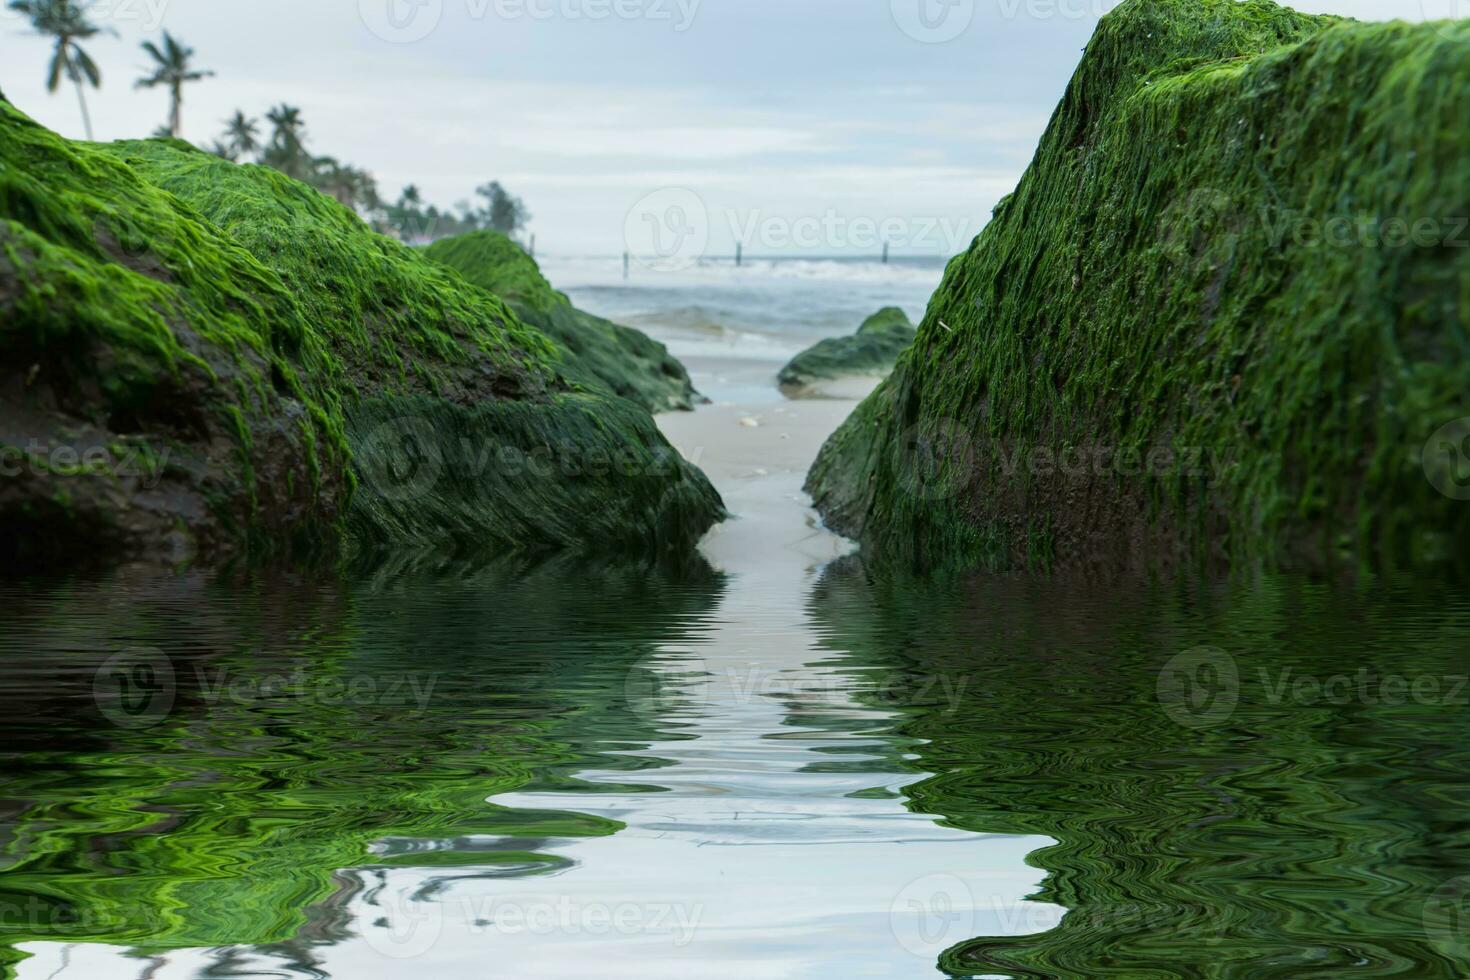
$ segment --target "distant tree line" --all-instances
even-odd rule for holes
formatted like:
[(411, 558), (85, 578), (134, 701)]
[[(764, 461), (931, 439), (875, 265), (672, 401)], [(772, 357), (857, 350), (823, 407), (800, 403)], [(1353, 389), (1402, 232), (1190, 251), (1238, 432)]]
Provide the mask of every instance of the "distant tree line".
[[(228, 160), (269, 166), (319, 189), (353, 210), (379, 230), (415, 244), (479, 229), (491, 229), (515, 236), (531, 218), (522, 200), (512, 195), (496, 180), (475, 189), (479, 205), (463, 200), (447, 211), (425, 202), (417, 185), (406, 186), (394, 202), (383, 200), (371, 172), (309, 151), (301, 109), (283, 103), (265, 114), (270, 133), (263, 135), (260, 122), (238, 110), (225, 124), (225, 131), (207, 149)], [(29, 18), (35, 32), (53, 43), (53, 54), (47, 70), (47, 90), (57, 92), (64, 78), (74, 85), (87, 139), (93, 139), (92, 123), (86, 100), (86, 88), (100, 89), (101, 71), (80, 43), (107, 32), (88, 18), (94, 0), (10, 0), (9, 7)], [(215, 72), (194, 66), (195, 52), (165, 31), (160, 45), (146, 40), (141, 46), (151, 59), (150, 73), (137, 80), (137, 88), (164, 88), (169, 94), (168, 122), (153, 132), (154, 138), (181, 138), (185, 85), (212, 77)]]

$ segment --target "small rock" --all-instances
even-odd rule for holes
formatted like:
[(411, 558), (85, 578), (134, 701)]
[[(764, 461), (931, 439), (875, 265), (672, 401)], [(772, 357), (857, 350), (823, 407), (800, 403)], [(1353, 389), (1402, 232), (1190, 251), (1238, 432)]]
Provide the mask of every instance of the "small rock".
[(749, 416), (740, 418), (739, 423), (742, 427), (752, 428), (757, 428), (760, 426), (760, 422), (755, 418)]

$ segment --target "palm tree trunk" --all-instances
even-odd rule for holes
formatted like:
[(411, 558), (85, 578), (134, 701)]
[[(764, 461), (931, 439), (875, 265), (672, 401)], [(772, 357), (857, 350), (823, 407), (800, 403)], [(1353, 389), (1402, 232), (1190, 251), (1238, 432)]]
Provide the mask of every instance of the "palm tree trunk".
[(83, 81), (79, 78), (73, 78), (76, 89), (80, 108), (83, 119), (85, 132), (87, 140), (91, 142), (94, 138), (91, 121), (85, 100)]
[(172, 101), (170, 123), (171, 135), (175, 138), (181, 138), (181, 113), (182, 95), (180, 83), (175, 83), (171, 89)]

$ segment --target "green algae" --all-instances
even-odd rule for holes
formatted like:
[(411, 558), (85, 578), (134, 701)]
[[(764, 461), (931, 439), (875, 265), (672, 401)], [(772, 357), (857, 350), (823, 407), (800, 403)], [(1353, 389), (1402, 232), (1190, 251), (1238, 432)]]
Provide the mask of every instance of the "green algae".
[[(1303, 977), (1465, 977), (1470, 964), (1464, 924), (1455, 920), (1470, 860), (1461, 819), (1470, 754), (1462, 735), (1469, 692), (1461, 639), (1470, 615), (1463, 590), (1437, 576), (1374, 578), (1336, 589), (1304, 575), (1241, 576), (1231, 582), (1191, 579), (1105, 581), (1093, 576), (916, 576), (850, 562), (828, 567), (807, 606), (828, 663), (886, 680), (867, 703), (900, 714), (892, 729), (925, 777), (903, 789), (910, 808), (976, 834), (1037, 834), (1056, 841), (1026, 858), (1047, 875), (1032, 900), (1061, 906), (1066, 917), (967, 915), (959, 901), (931, 907), (930, 927), (952, 945), (939, 968), (954, 977), (1294, 980)], [(1220, 697), (1173, 703), (1160, 696), (1160, 681), (1191, 651), (1222, 662)], [(977, 910), (993, 910), (991, 896), (976, 893)]]
[[(528, 787), (582, 788), (576, 774), (591, 759), (632, 770), (634, 761), (607, 751), (602, 738), (612, 731), (631, 741), (656, 739), (651, 719), (629, 709), (622, 678), (666, 642), (685, 642), (718, 601), (722, 580), (713, 574), (670, 576), (649, 563), (594, 564), (561, 556), (551, 560), (447, 561), (441, 556), (433, 564), (396, 565), (353, 580), (267, 578), (243, 584), (184, 577), (166, 582), (74, 584), (7, 597), (5, 635), (30, 655), (2, 657), (6, 782), (0, 827), (0, 977), (28, 955), (18, 946), (40, 941), (109, 943), (147, 956), (173, 949), (250, 945), (309, 960), (311, 947), (351, 937), (348, 903), (385, 868), (440, 867), (445, 873), (525, 875), (563, 871), (566, 859), (542, 849), (550, 839), (608, 836), (622, 828), (615, 820), (572, 812), (507, 808), (486, 798)], [(90, 684), (100, 652), (112, 645), (152, 644), (171, 680), (170, 701), (152, 723), (121, 725), (97, 712)]]
[[(1026, 174), (967, 252), (952, 260), (913, 345), (894, 373), (823, 449), (809, 485), (829, 524), (863, 539), (873, 554), (928, 567), (1020, 566), (1094, 562), (1202, 561), (1291, 563), (1433, 561), (1461, 551), (1470, 531), (1470, 508), (1440, 493), (1426, 476), (1424, 454), (1439, 427), (1470, 414), (1470, 257), (1461, 220), (1470, 191), (1470, 134), (1461, 123), (1470, 70), (1470, 25), (1363, 24), (1298, 14), (1262, 0), (1128, 0), (1102, 20)], [(1342, 225), (1381, 233), (1324, 239), (1310, 230)], [(1428, 236), (1405, 246), (1393, 226), (1400, 221)]]
[(889, 373), (900, 355), (913, 341), (916, 331), (906, 314), (899, 308), (888, 306), (866, 319), (854, 335), (825, 339), (799, 354), (783, 367), (778, 376), (779, 385), (790, 394), (796, 394), (818, 381), (850, 376), (883, 376)]
[(535, 260), (510, 238), (495, 231), (479, 231), (436, 241), (423, 250), (428, 257), (459, 272), (467, 281), (504, 299), (523, 320), (555, 340), (568, 354), (562, 370), (587, 387), (611, 391), (653, 412), (691, 410), (698, 399), (683, 365), (669, 354), (666, 347), (634, 329), (592, 315), (578, 309), (546, 280)]
[[(541, 437), (599, 455), (667, 459), (670, 449), (646, 416), (628, 412), (570, 376), (562, 349), (500, 302), (414, 250), (372, 232), (354, 213), (312, 189), (264, 167), (235, 165), (172, 140), (98, 145), (67, 142), (6, 105), (0, 110), (0, 334), (10, 378), (0, 414), (0, 444), (52, 451), (130, 440), (172, 450), (160, 483), (150, 486), (122, 471), (105, 480), (72, 480), (59, 497), (53, 474), (33, 465), (0, 487), (0, 516), (11, 558), (24, 565), (72, 566), (85, 554), (104, 562), (129, 557), (180, 563), (201, 555), (333, 548), (351, 533), (374, 544), (423, 542), (427, 522), (388, 519), (379, 499), (386, 491), (401, 501), (404, 487), (378, 482), (359, 493), (361, 470), (351, 435), (371, 430), (385, 402), (408, 399), (425, 418), (474, 418), (497, 438), (522, 425), (513, 445)], [(463, 483), (415, 483), (427, 513), (456, 513), (455, 526), (435, 529), (471, 547), (488, 540), (503, 548), (602, 547), (607, 523), (578, 515), (616, 512), (631, 521), (626, 535), (650, 547), (687, 548), (722, 512), (717, 496), (697, 470), (677, 458), (656, 473), (644, 465), (638, 479), (518, 478), (516, 506), (468, 506), (441, 496), (470, 489)]]

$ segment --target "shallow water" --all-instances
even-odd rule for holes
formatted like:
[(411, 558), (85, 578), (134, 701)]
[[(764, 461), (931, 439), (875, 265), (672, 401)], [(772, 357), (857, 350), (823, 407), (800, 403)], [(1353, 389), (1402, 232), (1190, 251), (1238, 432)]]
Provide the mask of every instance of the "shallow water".
[(815, 573), (801, 560), (759, 583), (698, 568), (675, 572), (567, 565), (402, 566), (332, 581), (105, 583), (5, 595), (1, 900), (6, 961), (22, 977), (928, 976), (1464, 976), (1470, 968), (1469, 874), (1466, 643), (1470, 606), (1460, 592), (1426, 582), (1331, 587), (1283, 577), (1226, 584), (1096, 584), (985, 579), (942, 583), (875, 578), (849, 560)]
[(546, 275), (581, 308), (651, 333), (681, 359), (732, 355), (777, 360), (778, 366), (821, 338), (854, 333), (863, 320), (884, 306), (900, 306), (917, 325), (944, 271), (944, 258), (895, 258), (889, 265), (866, 259), (749, 259), (739, 268), (726, 259), (706, 259), (683, 270), (655, 270), (632, 264), (625, 280), (619, 258), (546, 258), (541, 262)]
[[(770, 382), (784, 353), (902, 297), (921, 273), (875, 267), (700, 269), (654, 282), (609, 281), (602, 266), (556, 276), (587, 309), (644, 322), (683, 357), (716, 407), (663, 422), (715, 477), (736, 517), (705, 544), (720, 569), (409, 561), (323, 578), (127, 580), (0, 592), (0, 973), (40, 978), (419, 977), (425, 980), (539, 977), (1462, 977), (1470, 975), (1470, 595), (1435, 579), (1327, 584), (1282, 576), (1223, 582), (1091, 582), (985, 578), (928, 582), (870, 572), (811, 521), (799, 489), (812, 444), (779, 465), (763, 456), (806, 437)], [(845, 405), (805, 403), (833, 426)], [(691, 306), (713, 324), (690, 328)]]

